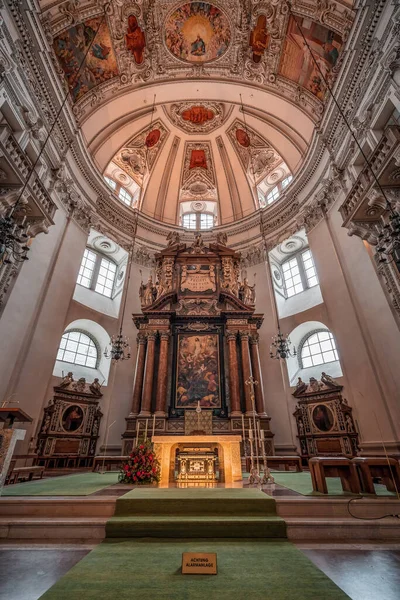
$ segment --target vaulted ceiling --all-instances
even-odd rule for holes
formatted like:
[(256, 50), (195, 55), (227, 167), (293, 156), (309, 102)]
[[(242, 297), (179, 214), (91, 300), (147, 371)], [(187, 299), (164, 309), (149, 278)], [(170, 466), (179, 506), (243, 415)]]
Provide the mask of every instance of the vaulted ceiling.
[[(351, 27), (353, 16), (350, 1), (329, 2), (294, 0), (291, 5), (278, 0), (216, 0), (212, 3), (169, 0), (110, 1), (103, 13), (103, 1), (41, 3), (55, 65), (69, 89), (74, 112), (90, 153), (101, 173), (120, 171), (143, 188), (139, 206), (146, 214), (168, 223), (178, 223), (180, 202), (217, 201), (219, 223), (242, 218), (259, 208), (256, 186), (269, 177), (270, 182), (289, 171), (295, 174), (300, 169), (316, 127), (323, 116), (326, 99), (325, 79), (332, 85), (340, 68), (343, 47)], [(305, 45), (303, 35), (313, 52), (318, 68)]]

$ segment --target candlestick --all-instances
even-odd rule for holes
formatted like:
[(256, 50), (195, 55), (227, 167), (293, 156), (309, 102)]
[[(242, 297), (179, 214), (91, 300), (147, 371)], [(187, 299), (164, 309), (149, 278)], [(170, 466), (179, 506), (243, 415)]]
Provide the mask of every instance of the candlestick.
[(147, 435), (148, 423), (148, 419), (146, 417), (145, 427), (145, 431), (144, 438), (145, 442), (147, 439)]
[(155, 419), (156, 417), (154, 413), (153, 418), (153, 422), (152, 433), (152, 437), (154, 437), (155, 429)]
[(245, 441), (245, 429), (244, 416), (242, 413), (242, 426), (243, 440), (243, 444)]
[(138, 445), (139, 429), (139, 420), (137, 420), (136, 433), (135, 447), (139, 446)]
[(260, 430), (260, 436), (263, 441), (265, 438), (265, 434), (264, 430)]
[(253, 433), (252, 429), (249, 429), (249, 439), (252, 440), (253, 440)]

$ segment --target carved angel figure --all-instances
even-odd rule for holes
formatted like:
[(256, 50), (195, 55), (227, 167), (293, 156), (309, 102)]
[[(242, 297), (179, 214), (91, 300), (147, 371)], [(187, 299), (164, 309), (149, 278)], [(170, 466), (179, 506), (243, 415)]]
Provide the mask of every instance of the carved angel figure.
[(298, 381), (296, 385), (296, 389), (295, 391), (296, 395), (305, 392), (307, 389), (307, 385), (305, 382), (304, 383), (300, 377), (298, 377)]
[(195, 239), (193, 244), (191, 248), (191, 253), (197, 253), (201, 254), (205, 253), (205, 248), (201, 233), (197, 233), (196, 235), (195, 233)]
[(85, 392), (86, 386), (86, 379), (83, 377), (82, 377), (73, 385), (74, 389), (78, 392)]
[(217, 234), (217, 242), (218, 244), (226, 246), (227, 245), (228, 237), (226, 233), (220, 232), (218, 233)]
[(312, 392), (316, 392), (320, 391), (320, 384), (314, 377), (310, 377), (309, 381), (308, 390), (306, 391)]

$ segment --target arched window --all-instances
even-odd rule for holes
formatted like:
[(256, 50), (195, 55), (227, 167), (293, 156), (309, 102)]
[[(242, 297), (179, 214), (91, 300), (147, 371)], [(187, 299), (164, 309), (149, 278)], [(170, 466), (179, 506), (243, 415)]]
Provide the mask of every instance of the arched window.
[(94, 339), (86, 333), (78, 330), (70, 330), (63, 334), (57, 354), (57, 360), (96, 369), (99, 361), (99, 350)]
[(86, 248), (83, 256), (77, 280), (78, 284), (95, 291), (109, 298), (112, 297), (117, 269), (117, 265), (112, 261), (106, 258), (90, 249)]
[(334, 337), (330, 331), (321, 329), (316, 331), (311, 332), (300, 342), (298, 355), (299, 357), (299, 365), (301, 369), (333, 362), (339, 360)]
[(312, 254), (309, 248), (308, 249), (293, 256), (293, 257), (282, 263), (282, 268), (286, 297), (287, 299), (308, 289), (319, 284)]
[(203, 230), (212, 228), (214, 224), (214, 215), (210, 213), (186, 213), (182, 215), (182, 226), (185, 228), (195, 230)]

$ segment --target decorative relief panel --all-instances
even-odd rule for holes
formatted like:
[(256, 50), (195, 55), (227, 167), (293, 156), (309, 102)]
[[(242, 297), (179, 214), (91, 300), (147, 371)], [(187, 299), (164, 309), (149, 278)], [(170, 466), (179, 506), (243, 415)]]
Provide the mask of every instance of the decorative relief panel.
[(227, 132), (234, 148), (245, 170), (249, 176), (253, 176), (253, 170), (255, 178), (262, 179), (267, 175), (282, 162), (282, 158), (265, 139), (238, 119), (236, 119)]
[(181, 182), (181, 200), (186, 198), (191, 199), (197, 196), (207, 197), (211, 199), (217, 199), (216, 179), (212, 151), (210, 142), (188, 142), (185, 144), (183, 168)]
[(211, 102), (207, 101), (200, 101), (195, 103), (189, 102), (175, 103), (169, 106), (164, 106), (164, 111), (172, 123), (187, 133), (192, 134), (197, 134), (208, 133), (217, 129), (228, 119), (233, 109), (233, 106), (229, 106), (222, 103)]
[(143, 183), (143, 177), (147, 169), (151, 171), (160, 152), (168, 136), (168, 132), (161, 120), (156, 120), (152, 125), (145, 128), (127, 143), (116, 155), (112, 160), (140, 185)]

